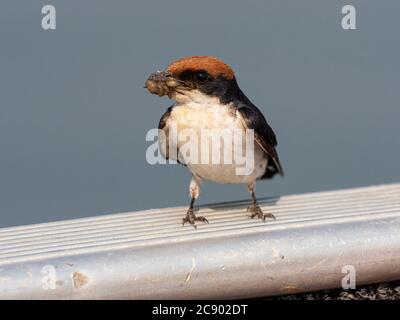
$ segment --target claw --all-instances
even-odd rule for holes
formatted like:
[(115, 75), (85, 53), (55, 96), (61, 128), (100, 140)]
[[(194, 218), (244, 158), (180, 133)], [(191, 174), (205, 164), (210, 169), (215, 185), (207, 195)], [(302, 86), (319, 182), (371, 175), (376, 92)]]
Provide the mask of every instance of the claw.
[(197, 228), (195, 221), (200, 221), (204, 223), (209, 224), (209, 221), (203, 216), (195, 216), (193, 209), (189, 209), (187, 212), (186, 217), (182, 219), (182, 225), (185, 225), (186, 222), (190, 223), (196, 230)]
[(254, 204), (255, 205), (250, 206), (247, 208), (247, 212), (249, 212), (250, 210), (251, 214), (247, 217), (250, 217), (252, 219), (255, 217), (257, 217), (263, 220), (263, 222), (265, 222), (267, 217), (276, 220), (275, 216), (271, 213), (264, 213), (260, 207), (258, 205)]

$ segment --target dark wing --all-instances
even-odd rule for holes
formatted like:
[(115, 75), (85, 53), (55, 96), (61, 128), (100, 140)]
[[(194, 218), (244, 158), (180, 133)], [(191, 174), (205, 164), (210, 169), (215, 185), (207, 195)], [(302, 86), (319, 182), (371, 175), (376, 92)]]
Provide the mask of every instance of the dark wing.
[(278, 155), (275, 149), (277, 142), (275, 134), (272, 129), (268, 124), (263, 114), (259, 111), (257, 107), (249, 103), (240, 102), (235, 105), (240, 114), (244, 123), (244, 126), (248, 129), (254, 129), (254, 137), (256, 142), (265, 153), (272, 161), (268, 161), (268, 165), (265, 174), (260, 178), (263, 179), (272, 177), (276, 174), (283, 176), (283, 170), (279, 160)]
[[(168, 161), (169, 157), (169, 142), (168, 138), (169, 136), (168, 119), (171, 113), (173, 106), (172, 106), (167, 109), (167, 110), (162, 116), (159, 122), (158, 129), (164, 132), (164, 136), (159, 135), (159, 141), (162, 153), (162, 154)], [(165, 140), (161, 139), (165, 137)]]
[[(164, 113), (159, 122), (158, 129), (163, 131), (164, 135), (163, 136), (159, 135), (159, 141), (162, 155), (168, 160), (169, 158), (170, 160), (169, 149), (169, 131), (168, 120), (170, 116), (172, 109), (174, 106), (172, 104), (172, 106), (168, 108), (166, 112)], [(178, 158), (175, 159), (174, 155), (172, 155), (172, 159), (185, 166), (187, 166), (185, 164), (181, 163), (178, 159)], [(176, 151), (179, 152), (179, 150)]]
[(168, 118), (169, 118), (171, 111), (173, 107), (174, 106), (170, 106), (165, 113), (164, 113), (159, 122), (158, 128), (159, 130), (163, 130), (166, 127)]

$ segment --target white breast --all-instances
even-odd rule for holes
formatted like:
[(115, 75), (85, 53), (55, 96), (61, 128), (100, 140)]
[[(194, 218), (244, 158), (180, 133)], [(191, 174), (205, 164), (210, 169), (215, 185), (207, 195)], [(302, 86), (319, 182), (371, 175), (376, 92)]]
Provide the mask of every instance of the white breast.
[[(245, 155), (245, 144), (243, 141), (243, 149), (235, 148), (233, 144), (223, 144), (222, 139), (220, 140), (220, 145), (213, 145), (213, 141), (210, 137), (204, 144), (204, 132), (213, 134), (219, 132), (225, 129), (225, 133), (230, 132), (232, 141), (240, 135), (240, 139), (245, 139), (245, 132), (240, 115), (236, 113), (236, 110), (227, 105), (220, 104), (218, 98), (209, 98), (205, 101), (196, 101), (192, 100), (186, 101), (173, 107), (167, 124), (169, 128), (175, 127), (177, 130), (176, 135), (169, 135), (169, 144), (178, 147), (180, 154), (187, 166), (194, 174), (203, 179), (221, 183), (249, 183), (262, 176), (267, 165), (267, 158), (255, 142), (254, 145), (254, 166), (248, 175), (238, 175), (237, 167), (243, 167), (244, 163), (238, 163), (235, 159), (240, 159), (237, 154)], [(219, 163), (212, 163), (212, 156), (215, 151), (214, 147), (222, 146), (217, 150), (221, 150)], [(198, 151), (197, 156), (198, 161), (193, 164), (193, 151), (196, 146)], [(191, 136), (187, 140), (181, 141), (182, 134), (191, 132)], [(224, 162), (224, 153), (231, 154), (230, 161)], [(205, 154), (208, 149), (209, 158), (205, 161)], [(180, 151), (189, 150), (188, 154)], [(192, 139), (194, 135), (197, 139)], [(190, 147), (188, 141), (191, 141)]]

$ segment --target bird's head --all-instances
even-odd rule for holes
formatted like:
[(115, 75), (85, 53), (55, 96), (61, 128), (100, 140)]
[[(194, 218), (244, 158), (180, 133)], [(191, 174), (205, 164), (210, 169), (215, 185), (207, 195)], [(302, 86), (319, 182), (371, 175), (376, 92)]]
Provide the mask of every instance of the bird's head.
[(189, 101), (204, 102), (208, 99), (213, 99), (218, 98), (223, 103), (228, 103), (239, 92), (233, 69), (222, 61), (214, 57), (206, 56), (194, 56), (180, 59), (171, 63), (165, 71), (159, 71), (150, 75), (146, 82), (145, 87), (152, 93), (161, 96), (167, 95), (170, 98), (175, 100), (179, 103), (184, 103)]

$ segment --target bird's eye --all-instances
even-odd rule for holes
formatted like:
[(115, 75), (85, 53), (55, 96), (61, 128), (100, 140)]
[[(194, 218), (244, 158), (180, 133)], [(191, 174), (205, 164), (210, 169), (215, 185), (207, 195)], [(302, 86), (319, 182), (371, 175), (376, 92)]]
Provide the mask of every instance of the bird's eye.
[(206, 72), (200, 71), (201, 72), (196, 72), (195, 75), (195, 80), (199, 83), (205, 83), (208, 79), (208, 74)]

